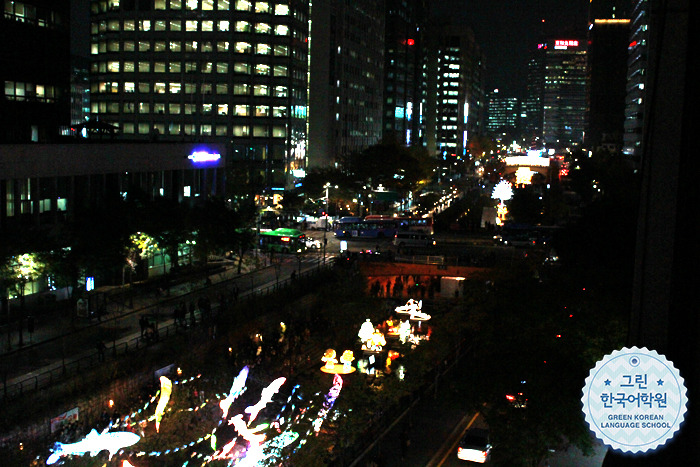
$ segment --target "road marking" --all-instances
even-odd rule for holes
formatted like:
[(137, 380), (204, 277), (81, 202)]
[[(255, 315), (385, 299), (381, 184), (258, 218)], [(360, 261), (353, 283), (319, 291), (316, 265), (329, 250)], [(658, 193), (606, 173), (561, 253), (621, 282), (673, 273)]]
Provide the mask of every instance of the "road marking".
[[(465, 428), (460, 428), (468, 415), (465, 416), (457, 425), (457, 426), (448, 439), (454, 438), (455, 432), (459, 431), (459, 435), (455, 437), (448, 449), (443, 453), (439, 452), (434, 456), (426, 466), (427, 467), (441, 467), (446, 462), (448, 458), (453, 452), (455, 448), (459, 443), (462, 437), (480, 415), (480, 412), (476, 412), (468, 423)], [(436, 462), (435, 459), (442, 455), (441, 459)]]

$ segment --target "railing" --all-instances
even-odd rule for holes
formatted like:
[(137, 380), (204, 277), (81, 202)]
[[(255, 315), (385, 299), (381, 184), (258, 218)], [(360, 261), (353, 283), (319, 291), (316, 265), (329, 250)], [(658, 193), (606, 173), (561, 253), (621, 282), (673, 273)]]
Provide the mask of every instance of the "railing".
[[(115, 358), (130, 353), (142, 351), (155, 342), (139, 336), (131, 338), (114, 340), (111, 345), (107, 345), (103, 353), (96, 350), (82, 352), (78, 357), (74, 357), (57, 363), (51, 368), (36, 375), (25, 378), (15, 383), (9, 384), (6, 380), (2, 382), (3, 387), (0, 393), (0, 400), (7, 401), (20, 396), (49, 387), (97, 366), (108, 358)], [(329, 268), (333, 262), (319, 263), (316, 268), (304, 272), (294, 279), (290, 278), (276, 280), (274, 284), (262, 287), (257, 287), (240, 293), (239, 301), (253, 301), (258, 299), (298, 285), (305, 282), (310, 283), (309, 279), (320, 272), (322, 268)], [(169, 313), (160, 313), (163, 317), (163, 322), (157, 326), (157, 341), (163, 340), (186, 331), (171, 318)], [(135, 312), (148, 312), (155, 309), (157, 313), (164, 307), (172, 307), (174, 303), (184, 300), (187, 295), (195, 293), (191, 291), (186, 294), (164, 299), (156, 305), (151, 306), (134, 311), (119, 317), (105, 317), (102, 323), (121, 320)], [(198, 289), (201, 294), (224, 293), (228, 296), (233, 296), (233, 288), (229, 286), (236, 280), (240, 281), (240, 276), (206, 286), (206, 290)], [(202, 320), (201, 309), (197, 314), (198, 320)], [(220, 309), (220, 304), (212, 310), (218, 313)]]

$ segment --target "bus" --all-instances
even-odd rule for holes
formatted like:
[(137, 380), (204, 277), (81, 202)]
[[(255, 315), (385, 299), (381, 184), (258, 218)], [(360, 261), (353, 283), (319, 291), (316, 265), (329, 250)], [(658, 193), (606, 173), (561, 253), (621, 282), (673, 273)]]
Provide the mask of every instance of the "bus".
[(259, 236), (260, 248), (263, 250), (272, 251), (280, 253), (303, 253), (306, 249), (306, 235), (301, 231), (296, 229), (282, 228), (268, 231), (260, 231)]
[(336, 237), (345, 238), (372, 238), (376, 239), (393, 238), (398, 230), (399, 224), (397, 218), (383, 215), (381, 219), (374, 216), (367, 216), (371, 218), (353, 217), (344, 217), (338, 220), (334, 225), (334, 233)]
[(406, 231), (421, 232), (430, 235), (434, 235), (433, 226), (433, 220), (432, 216), (425, 217), (409, 216), (396, 216), (398, 217), (382, 215), (367, 215), (364, 220), (384, 220), (398, 222), (398, 231)]

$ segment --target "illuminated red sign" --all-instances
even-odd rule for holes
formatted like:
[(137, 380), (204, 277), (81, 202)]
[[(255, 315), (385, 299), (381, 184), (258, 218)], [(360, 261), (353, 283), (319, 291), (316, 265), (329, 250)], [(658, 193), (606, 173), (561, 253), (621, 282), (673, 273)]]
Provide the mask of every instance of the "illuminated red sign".
[(415, 42), (414, 39), (408, 39), (407, 41), (407, 45), (411, 46), (414, 45)]
[(578, 47), (579, 45), (579, 41), (577, 40), (555, 40), (555, 46), (556, 48), (563, 47), (561, 48), (572, 47)]

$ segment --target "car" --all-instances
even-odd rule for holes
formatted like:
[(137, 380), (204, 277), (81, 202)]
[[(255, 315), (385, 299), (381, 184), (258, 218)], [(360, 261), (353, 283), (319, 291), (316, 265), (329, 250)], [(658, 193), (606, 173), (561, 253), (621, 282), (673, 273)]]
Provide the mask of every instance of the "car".
[(469, 428), (459, 444), (457, 454), (458, 459), (478, 463), (486, 463), (490, 458), (491, 446), (490, 442), (489, 431), (483, 428)]
[(306, 241), (305, 239), (307, 249), (320, 249), (321, 247), (321, 242), (318, 240), (313, 239), (310, 237), (306, 237)]

